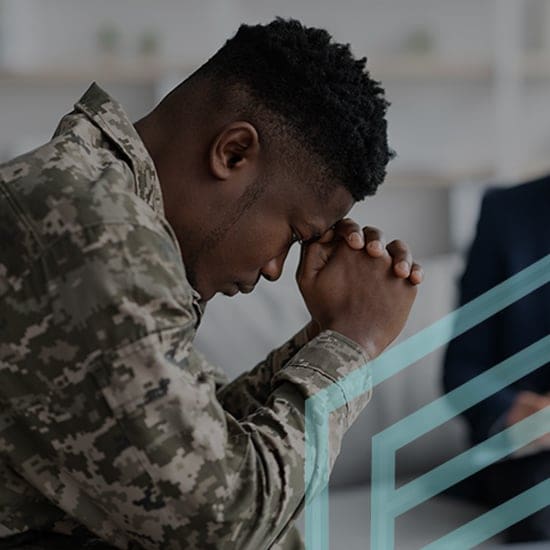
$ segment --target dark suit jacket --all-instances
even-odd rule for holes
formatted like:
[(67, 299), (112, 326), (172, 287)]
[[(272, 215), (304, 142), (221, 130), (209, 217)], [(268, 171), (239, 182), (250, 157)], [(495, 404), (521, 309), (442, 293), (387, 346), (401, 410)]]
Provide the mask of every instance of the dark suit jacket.
[[(486, 194), (483, 200), (475, 239), (470, 249), (465, 270), (460, 282), (460, 304), (464, 304), (543, 257), (550, 254), (550, 176), (536, 181), (506, 189), (493, 189)], [(546, 284), (451, 342), (447, 349), (443, 377), (444, 389), (448, 392), (550, 333), (550, 284)], [(543, 393), (550, 392), (550, 362), (474, 407), (466, 411), (464, 415), (469, 425), (472, 444), (487, 438), (492, 426), (508, 411), (520, 389)]]

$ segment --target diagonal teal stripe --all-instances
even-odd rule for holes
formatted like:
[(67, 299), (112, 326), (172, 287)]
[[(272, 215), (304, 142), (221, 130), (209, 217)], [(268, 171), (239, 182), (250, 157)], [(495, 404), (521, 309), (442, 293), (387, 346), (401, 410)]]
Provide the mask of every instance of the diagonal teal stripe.
[(546, 506), (550, 505), (550, 479), (547, 479), (501, 505), (480, 516), (425, 547), (423, 550), (463, 550), (467, 548), (472, 548), (517, 522), (540, 510)]
[(550, 422), (550, 406), (499, 433), (444, 463), (396, 490), (391, 496), (391, 501), (386, 503), (386, 513), (390, 513), (395, 517), (444, 491), (449, 487), (512, 453), (549, 432)]
[[(391, 377), (437, 348), (446, 344), (452, 339), (487, 319), (518, 300), (550, 281), (550, 254), (468, 303), (388, 351), (372, 362), (374, 386)], [(383, 363), (383, 368), (377, 368), (374, 363)]]
[(550, 361), (550, 335), (544, 337), (447, 394), (439, 398), (394, 424), (382, 432), (396, 450), (450, 420), (462, 412), (544, 365)]

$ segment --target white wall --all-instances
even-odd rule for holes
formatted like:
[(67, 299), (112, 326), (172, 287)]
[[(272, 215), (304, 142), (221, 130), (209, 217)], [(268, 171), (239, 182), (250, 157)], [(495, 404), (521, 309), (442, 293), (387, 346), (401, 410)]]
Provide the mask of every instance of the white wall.
[[(89, 86), (88, 82), (78, 82), (60, 87), (54, 84), (30, 82), (25, 84), (0, 81), (0, 161), (23, 153), (49, 140), (62, 116), (72, 110), (74, 105)], [(153, 102), (152, 91), (146, 87), (127, 85), (111, 85), (108, 86), (108, 91), (121, 100), (132, 119), (138, 119)]]

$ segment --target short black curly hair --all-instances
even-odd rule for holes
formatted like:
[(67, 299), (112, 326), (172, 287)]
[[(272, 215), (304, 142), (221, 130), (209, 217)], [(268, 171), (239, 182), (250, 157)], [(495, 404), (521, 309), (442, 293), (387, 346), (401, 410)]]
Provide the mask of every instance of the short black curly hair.
[(336, 44), (326, 30), (306, 27), (297, 20), (278, 18), (266, 25), (241, 25), (237, 32), (198, 72), (203, 75), (222, 78), (226, 82), (244, 85), (256, 100), (276, 115), (281, 116), (288, 127), (292, 128), (307, 150), (319, 156), (325, 164), (330, 176), (345, 186), (356, 201), (374, 194), (386, 175), (386, 165), (395, 153), (388, 147), (386, 111), (389, 104), (380, 83), (372, 79), (366, 69), (366, 58), (354, 59), (349, 44)]

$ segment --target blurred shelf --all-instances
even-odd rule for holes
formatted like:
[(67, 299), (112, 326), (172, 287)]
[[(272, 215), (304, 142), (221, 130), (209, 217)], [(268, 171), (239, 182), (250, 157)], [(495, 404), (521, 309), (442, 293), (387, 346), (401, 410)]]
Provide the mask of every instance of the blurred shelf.
[(488, 163), (475, 166), (462, 170), (457, 168), (439, 169), (432, 167), (422, 169), (415, 167), (406, 167), (392, 168), (390, 163), (384, 186), (390, 186), (395, 189), (406, 188), (450, 188), (463, 185), (511, 185), (540, 178), (550, 173), (550, 160), (542, 156), (537, 159), (532, 159), (519, 165), (517, 176), (510, 180), (503, 180), (498, 177), (493, 167)]
[(435, 54), (398, 54), (392, 55), (370, 56), (368, 66), (375, 78), (382, 80), (405, 80), (409, 81), (428, 80), (461, 80), (484, 81), (490, 80), (493, 76), (493, 68), (490, 60), (473, 61), (465, 56), (463, 59), (455, 58), (448, 58)]
[(137, 61), (127, 62), (99, 62), (94, 64), (75, 66), (64, 65), (45, 67), (38, 67), (19, 69), (0, 68), (0, 83), (31, 84), (37, 83), (46, 84), (67, 85), (96, 80), (104, 82), (150, 86), (155, 84), (167, 75), (178, 74), (184, 75), (189, 74), (195, 69), (197, 65), (180, 65), (147, 60), (142, 62)]
[[(185, 65), (157, 60), (134, 61), (128, 62), (114, 60), (73, 66), (65, 65), (19, 69), (0, 68), (0, 81), (19, 83), (31, 82), (68, 84), (97, 79), (103, 81), (148, 85), (153, 84), (166, 75), (175, 73), (188, 74), (197, 67), (199, 63)], [(374, 55), (369, 57), (368, 67), (376, 78), (382, 80), (407, 80), (405, 81), (458, 79), (473, 80), (489, 80), (492, 76), (492, 68), (489, 62), (472, 62), (468, 60), (449, 59), (436, 55), (412, 55), (408, 54), (386, 55)]]
[[(490, 59), (470, 61), (466, 56), (462, 59), (456, 58), (448, 58), (434, 54), (401, 54), (397, 55), (372, 55), (369, 60), (368, 66), (375, 78), (382, 80), (392, 80), (413, 81), (427, 80), (428, 82), (450, 80), (481, 81), (491, 82), (495, 76), (495, 68)], [(520, 75), (527, 80), (550, 79), (550, 52), (540, 52), (523, 55), (520, 62)]]
[(494, 178), (494, 171), (489, 165), (480, 165), (467, 170), (452, 169), (442, 170), (433, 169), (433, 167), (424, 169), (403, 167), (392, 169), (390, 164), (384, 186), (389, 184), (393, 188), (449, 188), (455, 185), (467, 182), (482, 182), (490, 180)]
[[(94, 62), (86, 65), (63, 65), (18, 69), (0, 68), (0, 82), (5, 83), (11, 82), (16, 84), (35, 83), (70, 84), (93, 80), (126, 84), (153, 85), (166, 76), (172, 74), (189, 75), (199, 64), (189, 64), (185, 65), (157, 60), (117, 61)], [(421, 55), (417, 54), (374, 55), (369, 56), (368, 68), (376, 79), (384, 81), (423, 82), (456, 81), (456, 80), (491, 83), (494, 77), (494, 68), (489, 60), (479, 60), (473, 61), (468, 59), (448, 58), (434, 54)], [(524, 55), (521, 64), (521, 73), (527, 79), (550, 79), (550, 53), (538, 54)]]

